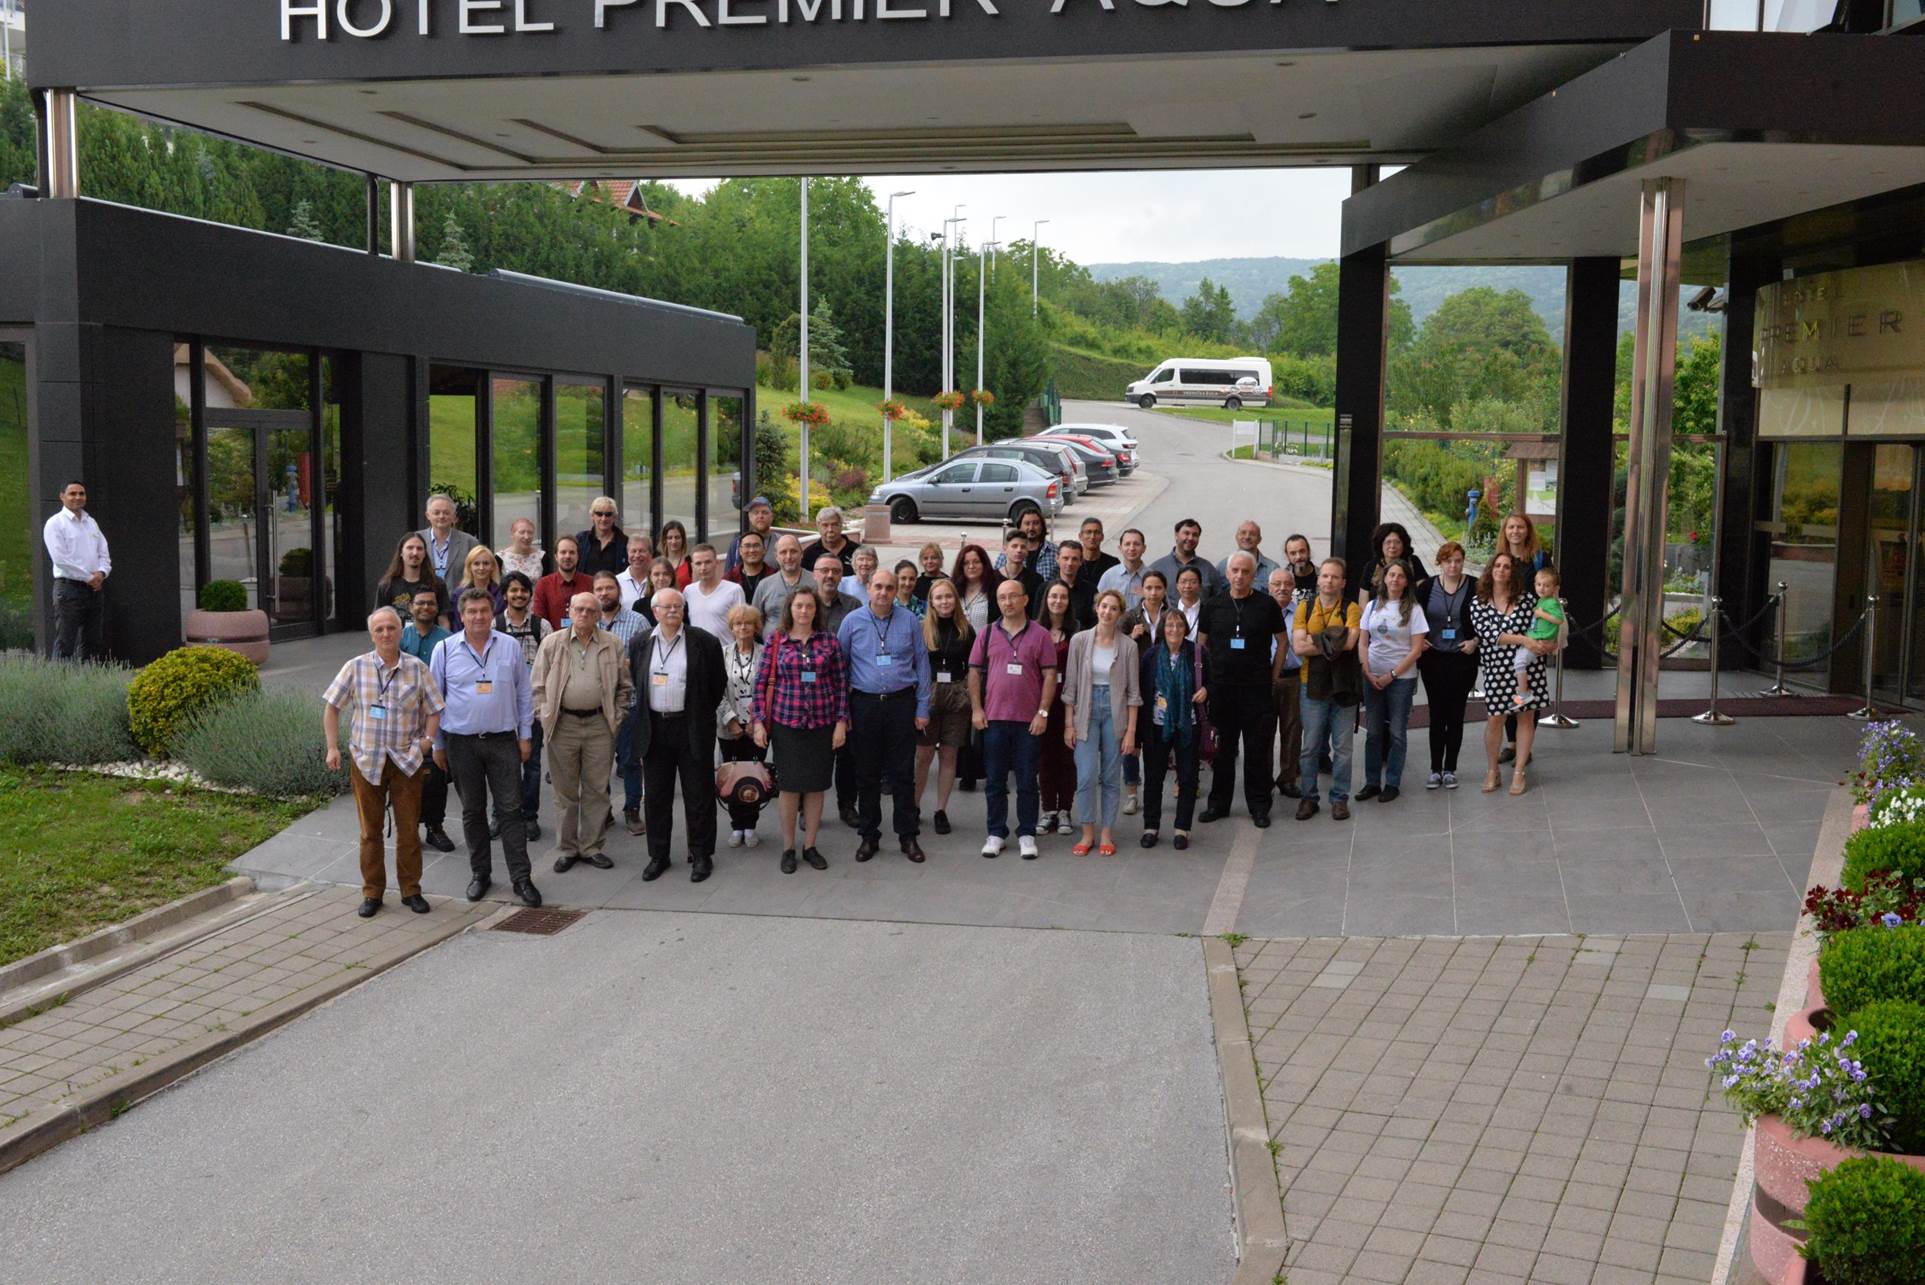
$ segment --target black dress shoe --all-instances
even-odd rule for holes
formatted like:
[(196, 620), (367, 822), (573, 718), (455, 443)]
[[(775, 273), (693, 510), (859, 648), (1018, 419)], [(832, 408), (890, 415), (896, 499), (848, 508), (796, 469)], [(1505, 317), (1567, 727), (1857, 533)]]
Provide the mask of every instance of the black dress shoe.
[(1228, 815), (1227, 809), (1219, 810), (1214, 805), (1206, 806), (1198, 818), (1200, 823), (1211, 823), (1221, 819)]
[(1271, 818), (1268, 812), (1263, 812), (1252, 817), (1253, 824), (1260, 829), (1268, 829), (1271, 823)]
[(1179, 850), (1186, 850), (1189, 846), (1189, 838), (1187, 834), (1179, 832), (1173, 838), (1173, 847)]
[(936, 809), (933, 815), (932, 822), (935, 833), (939, 835), (948, 835), (951, 831), (951, 825), (944, 809)]
[(557, 873), (566, 873), (576, 862), (580, 858), (570, 855), (558, 855), (553, 862), (553, 870)]
[(484, 876), (478, 876), (471, 881), (466, 890), (466, 899), (471, 902), (477, 902), (485, 897), (490, 889), (491, 883), (490, 879)]
[(413, 912), (419, 914), (425, 914), (430, 912), (431, 906), (423, 896), (419, 893), (401, 898), (401, 904)]
[(1153, 848), (1157, 845), (1159, 838), (1158, 832), (1153, 830), (1147, 830), (1142, 833), (1140, 841), (1140, 846), (1146, 849)]
[(691, 859), (691, 868), (690, 881), (694, 883), (702, 882), (709, 878), (713, 871), (713, 863), (710, 857), (695, 857)]
[(815, 870), (822, 871), (828, 869), (828, 864), (826, 860), (813, 845), (805, 849), (802, 855), (803, 859)]
[(582, 859), (594, 866), (601, 869), (611, 869), (615, 864), (612, 859), (602, 852), (597, 852), (584, 855)]
[(794, 849), (785, 849), (780, 860), (780, 869), (782, 873), (787, 874), (795, 873), (797, 869), (797, 855)]
[(841, 807), (838, 814), (842, 824), (851, 829), (860, 829), (860, 823), (856, 810), (852, 807)]
[(1379, 796), (1380, 790), (1376, 784), (1367, 784), (1358, 790), (1354, 796), (1355, 800), (1361, 802)]
[(542, 898), (531, 879), (523, 879), (513, 885), (514, 892), (526, 906), (539, 908), (543, 903)]
[(1301, 789), (1295, 782), (1278, 782), (1278, 788), (1285, 797), (1296, 799), (1301, 797)]
[(671, 862), (668, 858), (652, 858), (642, 871), (641, 878), (645, 881), (652, 881), (660, 877), (664, 872), (670, 868)]
[(424, 842), (429, 846), (440, 852), (447, 853), (455, 850), (455, 844), (440, 825), (431, 825), (426, 828)]
[(1312, 818), (1319, 812), (1320, 806), (1317, 800), (1309, 798), (1302, 798), (1299, 803), (1296, 813), (1296, 819), (1300, 821)]
[(859, 863), (867, 862), (875, 856), (879, 849), (879, 838), (864, 837), (859, 844), (855, 854), (855, 860)]
[(380, 898), (364, 898), (357, 910), (357, 915), (362, 918), (371, 918), (380, 910), (382, 902)]
[(906, 837), (901, 841), (902, 851), (909, 861), (913, 863), (924, 863), (926, 856), (915, 836)]
[(531, 819), (525, 822), (525, 840), (532, 842), (540, 838), (542, 833), (541, 828), (537, 822)]
[(1379, 803), (1388, 803), (1393, 801), (1399, 796), (1400, 792), (1399, 787), (1391, 786), (1383, 789), (1379, 796)]

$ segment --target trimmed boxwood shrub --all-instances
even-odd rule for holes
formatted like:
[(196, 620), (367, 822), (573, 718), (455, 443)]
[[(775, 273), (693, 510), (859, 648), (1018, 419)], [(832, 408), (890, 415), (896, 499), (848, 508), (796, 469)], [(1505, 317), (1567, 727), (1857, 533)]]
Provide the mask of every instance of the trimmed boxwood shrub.
[(1894, 927), (1866, 926), (1833, 935), (1820, 956), (1820, 982), (1828, 1006), (1836, 1013), (1856, 1013), (1871, 1004), (1885, 1000), (1899, 1000), (1925, 1005), (1925, 924), (1902, 924)]
[(1890, 1150), (1908, 1154), (1925, 1153), (1925, 1006), (1902, 1000), (1877, 1001), (1851, 1013), (1848, 1020), (1834, 1023), (1834, 1035), (1843, 1030), (1857, 1033), (1850, 1055), (1860, 1061), (1876, 1094), (1876, 1104), (1893, 1118), (1889, 1127)]
[[(272, 796), (291, 797), (340, 794), (348, 790), (347, 772), (329, 772), (325, 759), (325, 740), (319, 703), (310, 695), (286, 690), (257, 690), (240, 693), (199, 713), (174, 742), (175, 757), (210, 782)], [(344, 769), (349, 766), (344, 748)]]
[(1840, 877), (1840, 885), (1851, 891), (1862, 891), (1867, 876), (1880, 871), (1902, 871), (1908, 873), (1925, 873), (1925, 820), (1863, 829), (1851, 834), (1843, 848), (1844, 862)]
[(1914, 1285), (1925, 1280), (1925, 1174), (1889, 1157), (1850, 1158), (1811, 1182), (1804, 1220), (1808, 1240), (1799, 1251), (1816, 1264), (1826, 1285)]
[(258, 674), (251, 660), (216, 646), (188, 646), (167, 653), (138, 672), (127, 689), (127, 705), (132, 735), (151, 756), (162, 758), (169, 756), (175, 739), (192, 719), (226, 698), (259, 688)]
[(198, 604), (201, 610), (213, 612), (239, 612), (247, 609), (247, 599), (245, 587), (241, 583), (231, 580), (215, 580), (209, 582), (199, 591)]
[(22, 764), (51, 762), (80, 765), (129, 761), (142, 756), (130, 732), (127, 697), (128, 670), (112, 666), (64, 663), (33, 656), (0, 657), (0, 762)]

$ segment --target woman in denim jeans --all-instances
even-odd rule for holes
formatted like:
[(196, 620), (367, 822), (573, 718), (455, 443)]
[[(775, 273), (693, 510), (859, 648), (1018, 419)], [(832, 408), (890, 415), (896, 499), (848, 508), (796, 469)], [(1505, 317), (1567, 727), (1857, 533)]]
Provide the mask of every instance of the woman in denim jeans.
[(1077, 779), (1076, 808), (1083, 833), (1071, 854), (1082, 857), (1098, 846), (1097, 826), (1100, 818), (1100, 855), (1115, 856), (1113, 829), (1120, 801), (1122, 779), (1121, 756), (1135, 752), (1138, 711), (1142, 702), (1139, 685), (1139, 655), (1136, 643), (1118, 627), (1125, 608), (1124, 595), (1113, 589), (1101, 592), (1095, 603), (1097, 624), (1070, 639), (1063, 691), (1065, 744), (1074, 752)]
[(1363, 610), (1360, 623), (1365, 644), (1360, 655), (1363, 678), (1364, 723), (1366, 732), (1364, 784), (1355, 796), (1360, 802), (1375, 797), (1386, 803), (1398, 798), (1407, 745), (1407, 726), (1416, 684), (1416, 666), (1425, 646), (1429, 627), (1422, 608), (1413, 601), (1410, 567), (1400, 559), (1382, 564), (1375, 577), (1373, 597)]

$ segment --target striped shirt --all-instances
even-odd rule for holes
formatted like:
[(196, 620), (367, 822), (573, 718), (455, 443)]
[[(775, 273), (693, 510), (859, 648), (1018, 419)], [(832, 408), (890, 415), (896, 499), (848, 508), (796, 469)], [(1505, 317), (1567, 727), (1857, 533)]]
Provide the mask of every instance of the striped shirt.
[(369, 783), (379, 785), (385, 761), (390, 758), (403, 773), (412, 776), (422, 765), (427, 716), (441, 712), (445, 705), (427, 666), (411, 654), (400, 653), (392, 671), (382, 664), (377, 652), (372, 651), (349, 659), (323, 694), (322, 700), (334, 709), (349, 711), (348, 750), (355, 767)]

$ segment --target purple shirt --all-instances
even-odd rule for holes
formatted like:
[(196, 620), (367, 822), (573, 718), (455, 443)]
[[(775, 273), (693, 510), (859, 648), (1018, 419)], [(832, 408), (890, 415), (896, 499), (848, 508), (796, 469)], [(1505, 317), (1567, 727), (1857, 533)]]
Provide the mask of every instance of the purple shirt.
[[(1046, 628), (1029, 621), (1014, 636), (1009, 633), (1000, 615), (978, 636), (971, 653), (971, 666), (982, 672), (983, 702), (986, 717), (992, 721), (1030, 722), (1042, 707), (1044, 671), (1056, 669), (1057, 649)], [(1010, 673), (1010, 665), (1020, 665), (1020, 673)]]

